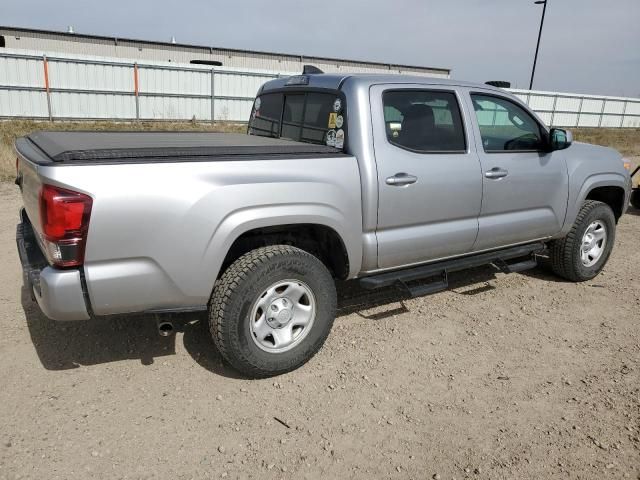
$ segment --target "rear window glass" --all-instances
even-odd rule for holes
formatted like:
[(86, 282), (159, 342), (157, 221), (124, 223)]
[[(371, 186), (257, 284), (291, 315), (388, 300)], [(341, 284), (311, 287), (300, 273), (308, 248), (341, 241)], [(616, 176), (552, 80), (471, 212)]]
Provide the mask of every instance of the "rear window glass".
[(260, 101), (255, 100), (248, 133), (263, 136), (276, 137), (280, 137), (280, 123), (282, 114), (283, 94), (272, 94), (259, 97)]
[(254, 103), (248, 130), (249, 134), (262, 136), (277, 137), (309, 143), (330, 145), (340, 149), (344, 148), (345, 134), (344, 102), (334, 93), (304, 92), (293, 92), (291, 93), (269, 93), (259, 96)]

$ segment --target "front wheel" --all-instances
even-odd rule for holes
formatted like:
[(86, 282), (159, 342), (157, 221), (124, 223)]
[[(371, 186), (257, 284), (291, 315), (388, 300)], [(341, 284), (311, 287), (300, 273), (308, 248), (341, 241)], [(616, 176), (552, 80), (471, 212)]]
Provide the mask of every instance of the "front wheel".
[(320, 349), (328, 335), (334, 321), (336, 306), (336, 294), (335, 285), (330, 273), (321, 261), (312, 255), (300, 249), (285, 245), (276, 245), (256, 249), (242, 256), (229, 267), (215, 284), (209, 307), (209, 320), (210, 330), (215, 344), (225, 359), (237, 370), (250, 377), (264, 377), (281, 374), (294, 369), (305, 363)]
[(598, 201), (586, 200), (580, 210), (574, 224), (566, 237), (550, 242), (550, 255), (552, 271), (561, 277), (576, 282), (590, 280), (600, 273), (607, 261), (612, 250), (615, 238), (615, 217), (612, 210), (607, 204)]

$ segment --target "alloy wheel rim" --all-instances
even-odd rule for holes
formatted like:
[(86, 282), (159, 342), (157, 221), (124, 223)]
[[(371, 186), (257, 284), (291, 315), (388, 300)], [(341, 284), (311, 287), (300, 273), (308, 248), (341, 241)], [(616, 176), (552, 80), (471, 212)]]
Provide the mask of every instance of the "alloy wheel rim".
[(274, 283), (264, 290), (254, 303), (249, 317), (251, 337), (255, 344), (261, 349), (270, 353), (283, 353), (295, 347), (309, 334), (315, 320), (316, 312), (316, 301), (312, 291), (307, 284), (299, 280), (293, 279), (286, 279)]
[(597, 219), (588, 226), (583, 235), (580, 250), (580, 257), (582, 264), (586, 267), (590, 267), (596, 264), (602, 256), (604, 252), (607, 240), (607, 231), (604, 223)]

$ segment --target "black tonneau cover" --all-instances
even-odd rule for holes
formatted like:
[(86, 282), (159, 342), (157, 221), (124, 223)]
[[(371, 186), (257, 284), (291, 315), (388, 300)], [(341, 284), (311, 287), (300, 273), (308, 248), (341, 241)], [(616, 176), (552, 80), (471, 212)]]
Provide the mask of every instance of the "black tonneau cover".
[(34, 144), (54, 162), (59, 163), (96, 161), (111, 162), (121, 160), (126, 162), (150, 160), (202, 157), (265, 156), (327, 155), (339, 155), (343, 153), (332, 147), (272, 138), (232, 133), (153, 132), (54, 132), (42, 131), (30, 134), (27, 139)]

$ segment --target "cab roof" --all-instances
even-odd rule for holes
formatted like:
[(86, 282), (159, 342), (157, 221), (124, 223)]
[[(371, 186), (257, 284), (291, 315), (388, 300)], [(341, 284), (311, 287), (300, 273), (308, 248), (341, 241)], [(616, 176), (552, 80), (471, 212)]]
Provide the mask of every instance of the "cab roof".
[(308, 77), (308, 83), (303, 85), (299, 84), (295, 86), (303, 87), (333, 89), (338, 90), (348, 81), (351, 86), (360, 87), (366, 87), (377, 84), (393, 83), (394, 84), (414, 84), (456, 86), (481, 88), (484, 90), (492, 90), (503, 94), (508, 92), (504, 90), (490, 85), (444, 78), (413, 75), (393, 74), (307, 74), (291, 77), (282, 77), (265, 83), (260, 93), (286, 87), (289, 80), (296, 77)]

